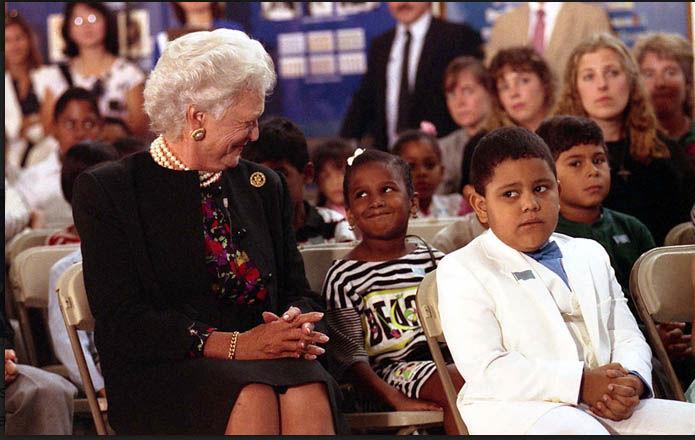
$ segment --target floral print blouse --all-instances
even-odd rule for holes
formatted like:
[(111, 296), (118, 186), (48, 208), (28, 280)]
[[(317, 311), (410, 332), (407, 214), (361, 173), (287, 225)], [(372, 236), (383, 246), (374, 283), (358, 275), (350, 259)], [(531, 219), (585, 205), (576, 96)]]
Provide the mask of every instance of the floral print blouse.
[[(267, 298), (268, 292), (262, 280), (259, 270), (244, 250), (239, 247), (236, 241), (237, 234), (233, 230), (227, 208), (225, 199), (220, 197), (222, 190), (220, 183), (201, 189), (202, 202), (201, 207), (202, 213), (205, 247), (205, 263), (211, 283), (211, 293), (222, 301), (235, 303), (239, 305), (263, 302)], [(194, 357), (202, 357), (204, 344), (211, 333), (217, 329), (195, 322), (188, 326), (192, 341), (189, 356)]]

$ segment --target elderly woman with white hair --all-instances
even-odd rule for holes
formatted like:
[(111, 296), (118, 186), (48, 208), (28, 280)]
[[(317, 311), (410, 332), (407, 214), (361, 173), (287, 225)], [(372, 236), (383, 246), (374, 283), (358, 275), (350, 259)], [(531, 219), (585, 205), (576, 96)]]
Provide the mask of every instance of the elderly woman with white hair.
[(145, 109), (158, 136), (148, 150), (86, 172), (76, 181), (73, 201), (75, 222), (81, 237), (85, 285), (96, 323), (95, 335), (109, 402), (109, 422), (118, 434), (146, 433), (179, 434), (329, 434), (345, 431), (345, 422), (338, 410), (338, 386), (317, 360), (328, 337), (318, 330), (323, 324), (316, 295), (310, 290), (293, 234), (291, 204), (285, 180), (268, 168), (239, 159), (244, 145), (258, 137), (258, 119), (263, 112), (265, 97), (276, 83), (273, 62), (261, 44), (239, 31), (224, 29), (187, 34), (170, 43), (145, 84)]

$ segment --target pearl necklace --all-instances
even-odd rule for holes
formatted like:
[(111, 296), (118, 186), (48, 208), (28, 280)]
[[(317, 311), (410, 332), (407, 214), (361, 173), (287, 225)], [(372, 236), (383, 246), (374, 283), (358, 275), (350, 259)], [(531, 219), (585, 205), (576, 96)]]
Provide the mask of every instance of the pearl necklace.
[[(189, 171), (190, 169), (181, 162), (173, 153), (169, 148), (162, 134), (152, 142), (149, 150), (150, 154), (155, 162), (156, 163), (161, 166), (168, 169), (180, 171), (180, 170)], [(200, 187), (207, 187), (219, 179), (222, 173), (221, 171), (214, 172), (206, 171), (199, 171)]]

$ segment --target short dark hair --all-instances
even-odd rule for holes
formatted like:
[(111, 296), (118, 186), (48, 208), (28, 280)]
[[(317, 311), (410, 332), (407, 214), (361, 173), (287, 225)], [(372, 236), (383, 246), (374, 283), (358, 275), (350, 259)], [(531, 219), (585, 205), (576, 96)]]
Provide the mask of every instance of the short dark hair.
[(556, 177), (556, 170), (555, 163), (549, 150), (542, 138), (529, 130), (521, 127), (503, 127), (494, 130), (483, 137), (478, 144), (472, 158), (470, 176), (471, 182), (479, 194), (485, 195), (485, 188), (492, 178), (496, 167), (506, 160), (516, 160), (530, 158), (538, 158), (546, 162)]
[(360, 168), (371, 163), (379, 163), (384, 165), (396, 173), (402, 179), (409, 198), (414, 195), (414, 188), (409, 164), (397, 155), (374, 149), (368, 149), (353, 159), (352, 165), (346, 165), (343, 185), (344, 205), (349, 208), (349, 188), (352, 175)]
[(457, 192), (462, 193), (464, 186), (470, 183), (471, 164), (473, 155), (480, 141), (488, 132), (488, 131), (484, 129), (479, 131), (467, 141), (463, 148), (463, 156), (461, 164), (461, 182)]
[(484, 65), (481, 60), (471, 56), (459, 56), (451, 61), (446, 68), (444, 75), (444, 89), (445, 93), (451, 93), (457, 85), (458, 77), (462, 72), (467, 71), (471, 73), (475, 79), (490, 95), (494, 95), (495, 91), (493, 78), (488, 70)]
[(119, 52), (118, 36), (117, 31), (117, 23), (115, 15), (110, 10), (103, 2), (65, 2), (65, 8), (63, 16), (63, 21), (61, 30), (61, 34), (65, 42), (65, 47), (63, 51), (66, 56), (70, 58), (77, 56), (79, 54), (79, 50), (76, 44), (72, 39), (69, 32), (70, 26), (70, 18), (74, 9), (78, 4), (82, 4), (99, 12), (104, 17), (105, 23), (105, 34), (103, 43), (106, 50), (113, 55), (118, 56)]
[(139, 138), (131, 136), (128, 136), (117, 139), (113, 141), (113, 145), (118, 153), (120, 158), (126, 157), (141, 151), (144, 151), (147, 147), (145, 143)]
[(73, 101), (83, 101), (88, 103), (95, 114), (101, 119), (101, 116), (96, 98), (94, 94), (88, 90), (80, 87), (72, 87), (65, 91), (57, 100), (54, 108), (53, 117), (54, 122), (64, 112), (68, 104)]
[(606, 150), (603, 134), (601, 129), (595, 121), (585, 117), (565, 115), (559, 115), (545, 120), (538, 128), (536, 132), (545, 142), (550, 150), (554, 160), (557, 160), (560, 154), (579, 144), (589, 144), (603, 146)]
[(347, 158), (348, 158), (353, 154), (355, 147), (346, 140), (341, 138), (333, 138), (319, 144), (312, 153), (312, 159), (316, 172), (316, 181), (318, 181), (318, 174), (325, 164), (332, 163), (336, 168), (341, 169), (345, 168)]
[[(224, 18), (225, 8), (225, 2), (210, 2), (210, 9), (212, 13), (213, 19), (218, 20)], [(172, 7), (177, 20), (181, 26), (190, 26), (186, 21), (186, 17), (185, 12), (181, 6), (176, 2), (168, 2)]]
[(402, 132), (392, 146), (392, 153), (396, 155), (400, 156), (403, 148), (406, 144), (413, 142), (424, 142), (430, 146), (441, 163), (442, 159), (442, 153), (437, 139), (433, 136), (420, 130), (413, 129)]
[(287, 161), (301, 174), (309, 161), (308, 148), (306, 139), (300, 128), (289, 119), (281, 117), (276, 117), (262, 123), (259, 130), (259, 136), (257, 140), (249, 143), (244, 149), (243, 154), (244, 158), (253, 162), (260, 163), (268, 161)]
[(73, 192), (73, 185), (79, 174), (97, 164), (108, 161), (119, 160), (119, 155), (117, 151), (111, 144), (100, 141), (83, 141), (72, 146), (64, 155), (62, 160), (61, 179), (61, 187), (65, 200), (71, 204)]

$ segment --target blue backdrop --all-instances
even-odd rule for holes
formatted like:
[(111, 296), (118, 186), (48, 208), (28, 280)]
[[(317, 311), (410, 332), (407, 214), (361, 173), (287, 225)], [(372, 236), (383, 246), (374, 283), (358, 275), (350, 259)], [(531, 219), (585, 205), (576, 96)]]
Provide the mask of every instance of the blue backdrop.
[[(288, 17), (286, 12), (278, 12), (280, 20), (267, 19), (269, 14), (259, 2), (249, 3), (227, 2), (227, 18), (241, 23), (252, 36), (262, 42), (273, 57), (278, 71), (278, 86), (268, 101), (266, 115), (283, 115), (297, 122), (309, 137), (333, 137), (338, 131), (349, 102), (361, 79), (360, 60), (364, 61), (371, 39), (395, 25), (384, 2), (293, 2), (295, 9)], [(629, 45), (637, 34), (647, 30), (676, 32), (688, 37), (688, 6), (686, 2), (646, 3), (640, 2), (600, 2), (608, 11), (615, 29)], [(498, 15), (519, 2), (447, 2), (445, 10), (448, 20), (469, 23), (487, 37), (490, 27)], [(47, 54), (46, 22), (49, 15), (62, 12), (64, 2), (7, 2), (7, 9), (19, 11), (29, 22), (37, 34), (43, 53)], [(156, 2), (128, 2), (128, 7), (133, 10), (144, 9), (149, 13), (151, 36), (177, 24), (168, 4)], [(145, 71), (152, 67), (152, 58), (136, 60)], [(346, 46), (340, 42), (345, 31), (349, 33), (352, 41)], [(109, 2), (116, 9), (126, 8), (126, 2)], [(344, 8), (357, 8), (363, 7), (365, 12), (343, 12)], [(287, 38), (288, 45), (283, 49), (279, 43), (279, 38)], [(342, 69), (342, 61), (348, 61), (346, 69)], [(275, 2), (282, 5), (292, 2)]]

